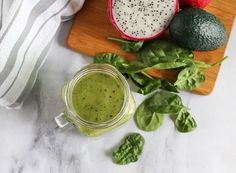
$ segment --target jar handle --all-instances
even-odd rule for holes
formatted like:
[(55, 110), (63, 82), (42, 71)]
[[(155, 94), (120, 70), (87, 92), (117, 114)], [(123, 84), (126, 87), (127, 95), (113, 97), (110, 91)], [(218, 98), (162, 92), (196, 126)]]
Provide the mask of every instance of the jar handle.
[(54, 118), (54, 119), (56, 123), (59, 128), (63, 128), (69, 125), (70, 123), (66, 120), (64, 116), (66, 115), (64, 113), (60, 113), (59, 115)]

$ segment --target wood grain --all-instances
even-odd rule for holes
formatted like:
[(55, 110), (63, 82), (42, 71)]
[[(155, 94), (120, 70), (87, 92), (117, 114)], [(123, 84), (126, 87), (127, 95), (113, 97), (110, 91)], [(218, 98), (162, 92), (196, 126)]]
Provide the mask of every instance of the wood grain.
[[(135, 59), (135, 55), (122, 51), (119, 44), (108, 40), (107, 39), (108, 36), (119, 37), (121, 36), (119, 34), (109, 21), (107, 13), (107, 0), (86, 0), (83, 9), (79, 12), (74, 21), (70, 32), (68, 36), (67, 43), (69, 47), (75, 50), (90, 56), (94, 56), (96, 53), (105, 52), (112, 52), (117, 53), (126, 57), (131, 61)], [(208, 11), (212, 13), (221, 19), (225, 25), (227, 29), (228, 35), (230, 35), (236, 11), (236, 0), (213, 0), (210, 4), (206, 9)], [(210, 94), (213, 91), (220, 67), (215, 67), (210, 69), (205, 70), (206, 76), (206, 82), (200, 87), (194, 91), (199, 94), (206, 95)], [(194, 52), (197, 59), (202, 60), (208, 63), (212, 63), (221, 60), (224, 56), (225, 47), (219, 49), (214, 51), (200, 52)], [(165, 71), (152, 70), (148, 73), (157, 77), (163, 77), (172, 80), (176, 77), (176, 73)]]

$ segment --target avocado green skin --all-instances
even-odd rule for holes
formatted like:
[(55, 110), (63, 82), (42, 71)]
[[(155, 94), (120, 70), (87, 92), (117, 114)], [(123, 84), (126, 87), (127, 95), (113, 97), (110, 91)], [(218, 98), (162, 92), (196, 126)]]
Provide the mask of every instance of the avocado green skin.
[(223, 23), (216, 17), (210, 13), (207, 12), (201, 9), (193, 8), (188, 8), (179, 12), (173, 19), (170, 25), (170, 34), (173, 40), (175, 41), (181, 46), (188, 49), (193, 50), (205, 51), (218, 49), (219, 48), (223, 46), (227, 40), (227, 32), (225, 27)]

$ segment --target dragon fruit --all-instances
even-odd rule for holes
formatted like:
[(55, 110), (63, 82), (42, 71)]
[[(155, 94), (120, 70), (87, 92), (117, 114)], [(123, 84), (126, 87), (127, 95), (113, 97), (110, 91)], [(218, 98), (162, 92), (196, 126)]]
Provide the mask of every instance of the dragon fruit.
[(142, 40), (150, 40), (155, 38), (161, 35), (168, 27), (171, 21), (175, 14), (179, 10), (178, 0), (108, 0), (108, 10), (110, 19), (112, 23), (121, 34), (124, 39), (137, 41)]
[(180, 6), (182, 8), (188, 7), (203, 8), (207, 6), (210, 2), (212, 0), (179, 0)]

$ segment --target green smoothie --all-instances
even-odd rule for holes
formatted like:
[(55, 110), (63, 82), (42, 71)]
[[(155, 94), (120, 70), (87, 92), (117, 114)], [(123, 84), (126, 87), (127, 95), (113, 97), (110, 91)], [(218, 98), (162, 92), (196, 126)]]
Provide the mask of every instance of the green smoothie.
[(97, 73), (91, 73), (81, 78), (75, 85), (72, 94), (72, 102), (75, 112), (83, 119), (89, 122), (98, 123), (106, 122), (113, 119), (117, 116), (121, 109), (124, 103), (124, 89), (119, 80), (111, 75), (95, 72)]

